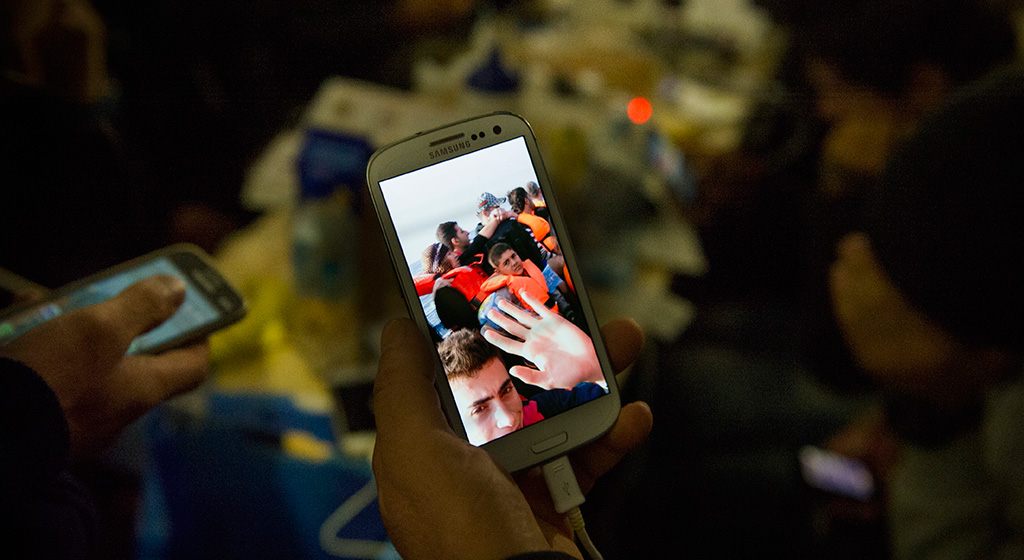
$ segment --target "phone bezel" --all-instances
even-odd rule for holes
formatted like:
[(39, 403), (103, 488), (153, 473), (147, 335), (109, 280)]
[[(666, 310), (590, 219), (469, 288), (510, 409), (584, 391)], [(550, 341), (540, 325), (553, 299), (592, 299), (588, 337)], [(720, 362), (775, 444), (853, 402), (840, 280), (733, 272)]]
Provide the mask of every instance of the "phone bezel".
[[(144, 354), (157, 354), (199, 340), (220, 329), (239, 321), (247, 312), (247, 306), (244, 298), (220, 273), (203, 250), (193, 244), (179, 243), (146, 254), (106, 269), (48, 292), (43, 300), (26, 302), (0, 313), (1, 320), (41, 307), (97, 282), (161, 258), (166, 258), (184, 275), (188, 277), (189, 285), (197, 291), (218, 314), (217, 320), (180, 334), (146, 350)], [(225, 309), (220, 302), (231, 303), (230, 308)], [(200, 274), (205, 276), (201, 279), (197, 279)]]
[[(496, 112), (459, 121), (417, 134), (383, 147), (373, 154), (367, 166), (367, 181), (371, 197), (390, 253), (392, 264), (412, 319), (428, 339), (432, 330), (420, 305), (413, 280), (405, 261), (398, 236), (380, 186), (380, 182), (520, 137), (524, 139), (551, 217), (551, 225), (557, 235), (584, 316), (608, 385), (608, 394), (505, 436), (482, 445), (498, 462), (511, 472), (539, 464), (562, 455), (601, 436), (614, 424), (621, 406), (617, 384), (582, 277), (570, 239), (546, 172), (532, 129), (525, 119), (513, 113)], [(439, 358), (435, 352), (435, 384), (450, 424), (455, 432), (465, 439), (466, 434)], [(431, 157), (429, 144), (463, 133), (465, 141), (472, 143), (468, 148), (449, 154)], [(533, 446), (558, 438), (564, 433), (566, 437), (563, 443), (535, 452)], [(501, 134), (493, 133), (495, 125), (501, 127)], [(475, 136), (481, 129), (487, 133), (484, 137)]]

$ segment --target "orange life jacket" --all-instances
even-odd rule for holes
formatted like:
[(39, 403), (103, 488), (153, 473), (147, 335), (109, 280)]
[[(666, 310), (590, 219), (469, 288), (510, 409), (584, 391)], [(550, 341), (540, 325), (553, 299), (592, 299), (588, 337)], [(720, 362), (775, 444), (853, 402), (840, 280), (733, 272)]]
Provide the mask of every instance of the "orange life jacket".
[[(480, 291), (482, 285), (487, 278), (486, 274), (476, 266), (462, 266), (451, 270), (440, 276), (451, 281), (453, 287), (465, 295), (468, 301), (472, 301)], [(418, 295), (422, 296), (432, 292), (437, 276), (429, 273), (415, 276), (414, 281)]]
[[(556, 251), (557, 245), (557, 239), (551, 232), (551, 228), (549, 223), (545, 219), (533, 214), (528, 214), (524, 212), (518, 215), (517, 220), (531, 228), (536, 239), (544, 244), (550, 251)], [(575, 290), (570, 277), (568, 267), (565, 267), (563, 271), (565, 281), (568, 285), (570, 289)]]
[(426, 273), (413, 276), (414, 283), (418, 296), (423, 296), (432, 293), (433, 287), (436, 279), (436, 275), (432, 273)]
[[(548, 302), (549, 296), (546, 283), (543, 273), (532, 261), (524, 260), (523, 263), (527, 276), (516, 276), (500, 274), (496, 272), (484, 281), (477, 296), (479, 301), (483, 301), (486, 296), (504, 286), (508, 286), (515, 295), (524, 290), (528, 292), (541, 302)], [(520, 300), (523, 307), (533, 312), (533, 308), (524, 301)], [(557, 305), (553, 308), (557, 311)]]
[(550, 224), (544, 219), (535, 215), (523, 212), (517, 215), (517, 220), (531, 229), (536, 240), (540, 242), (551, 251), (556, 251), (556, 237), (552, 234)]

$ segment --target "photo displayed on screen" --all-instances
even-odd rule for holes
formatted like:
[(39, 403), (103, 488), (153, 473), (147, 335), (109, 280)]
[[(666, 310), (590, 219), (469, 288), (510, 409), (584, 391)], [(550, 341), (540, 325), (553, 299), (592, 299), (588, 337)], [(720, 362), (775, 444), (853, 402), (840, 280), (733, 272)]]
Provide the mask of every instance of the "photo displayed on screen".
[(478, 446), (609, 393), (607, 385), (554, 230), (524, 138), (520, 137), (380, 182), (380, 186), (420, 300), (470, 442)]

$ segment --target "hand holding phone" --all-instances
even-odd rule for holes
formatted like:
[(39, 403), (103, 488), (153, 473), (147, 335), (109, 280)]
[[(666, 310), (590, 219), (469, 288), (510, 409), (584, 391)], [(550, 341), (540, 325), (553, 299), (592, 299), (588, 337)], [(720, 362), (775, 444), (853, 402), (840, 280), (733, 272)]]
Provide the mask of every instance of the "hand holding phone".
[(44, 380), (57, 397), (69, 427), (72, 456), (80, 457), (99, 450), (114, 439), (124, 427), (163, 400), (194, 387), (204, 379), (208, 368), (208, 352), (205, 345), (196, 345), (166, 352), (158, 356), (131, 356), (126, 353), (133, 340), (174, 314), (186, 296), (186, 287), (183, 281), (167, 275), (159, 275), (136, 282), (111, 299), (62, 314), (33, 328), (0, 349), (0, 356), (26, 364)]
[[(513, 472), (557, 458), (603, 435), (614, 423), (620, 408), (618, 389), (559, 208), (548, 180), (532, 130), (523, 118), (509, 113), (493, 113), (444, 126), (380, 148), (370, 160), (367, 171), (368, 186), (409, 312), (423, 334), (435, 342), (436, 389), (454, 432), (481, 445), (504, 467)], [(512, 340), (452, 334), (456, 331), (479, 331), (487, 326), (491, 306), (525, 289), (539, 306), (549, 305), (553, 313), (572, 321), (577, 329), (552, 328), (549, 320), (537, 325), (524, 316), (507, 324), (517, 333), (536, 330), (520, 348), (546, 375), (532, 374), (543, 387), (556, 387), (578, 377), (591, 383), (568, 396), (554, 393), (523, 399), (511, 389), (509, 374), (518, 364), (505, 364), (496, 346)], [(460, 285), (461, 295), (448, 292), (443, 301), (417, 292), (414, 279), (422, 272), (420, 257), (425, 247), (437, 242), (450, 244), (461, 264), (480, 263), (481, 281)], [(489, 213), (481, 211), (505, 199), (512, 189), (536, 183), (546, 200), (551, 232), (558, 237), (562, 254), (555, 264), (528, 224), (507, 218), (499, 207)], [(467, 423), (498, 401), (508, 405), (485, 430), (482, 422)], [(463, 240), (459, 231), (479, 231), (471, 240)], [(476, 228), (463, 227), (479, 221)]]
[(217, 271), (208, 255), (194, 245), (178, 244), (146, 255), (106, 270), (52, 292), (43, 300), (30, 302), (4, 311), (0, 316), (0, 347), (14, 340), (27, 332), (56, 317), (75, 310), (108, 300), (139, 280), (158, 275), (169, 275), (180, 279), (184, 284), (185, 297), (179, 309), (168, 319), (140, 334), (127, 349), (128, 354), (155, 354), (202, 339), (216, 330), (227, 326), (241, 319), (246, 311), (244, 299)]
[(500, 221), (506, 219), (510, 217), (509, 212), (499, 207), (492, 210), (490, 214), (490, 219)]
[[(400, 318), (389, 323), (382, 336), (382, 354), (374, 389), (374, 403), (378, 429), (373, 461), (381, 512), (389, 537), (403, 557), (414, 558), (417, 551), (430, 551), (432, 556), (448, 558), (502, 558), (525, 552), (553, 549), (579, 555), (564, 516), (556, 513), (539, 469), (526, 469), (510, 478), (483, 448), (475, 447), (452, 430), (435, 394), (436, 357), (426, 338), (413, 322)], [(613, 426), (603, 437), (573, 452), (570, 458), (577, 469), (581, 489), (586, 492), (629, 451), (641, 443), (652, 429), (651, 410), (642, 402), (626, 405)], [(615, 371), (623, 370), (639, 355), (644, 335), (632, 321), (620, 320), (609, 323), (603, 330), (609, 343), (608, 354)], [(443, 515), (423, 514), (444, 511)]]

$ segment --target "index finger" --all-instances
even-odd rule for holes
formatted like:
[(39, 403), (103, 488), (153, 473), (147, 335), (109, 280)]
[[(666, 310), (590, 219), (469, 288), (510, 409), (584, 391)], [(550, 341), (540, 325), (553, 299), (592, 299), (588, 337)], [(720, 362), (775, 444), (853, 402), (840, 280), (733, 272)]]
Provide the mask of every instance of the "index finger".
[(378, 434), (385, 437), (391, 434), (412, 434), (427, 428), (449, 429), (434, 387), (434, 373), (435, 363), (423, 335), (411, 320), (400, 318), (391, 320), (385, 328), (381, 338), (382, 351), (373, 392), (375, 416)]
[(653, 416), (649, 406), (640, 400), (624, 406), (611, 430), (596, 441), (572, 453), (573, 463), (581, 489), (586, 492), (594, 485), (595, 481), (618, 463), (627, 453), (641, 444), (648, 437), (653, 425)]
[(635, 322), (629, 319), (615, 319), (604, 325), (600, 330), (615, 373), (620, 373), (632, 364), (639, 356), (643, 348), (645, 339), (643, 331)]
[[(517, 295), (519, 298), (533, 308), (534, 312), (542, 319), (550, 318), (552, 316), (559, 316), (554, 312), (548, 308), (532, 294), (525, 290), (521, 290)], [(499, 307), (502, 302), (499, 301)]]

